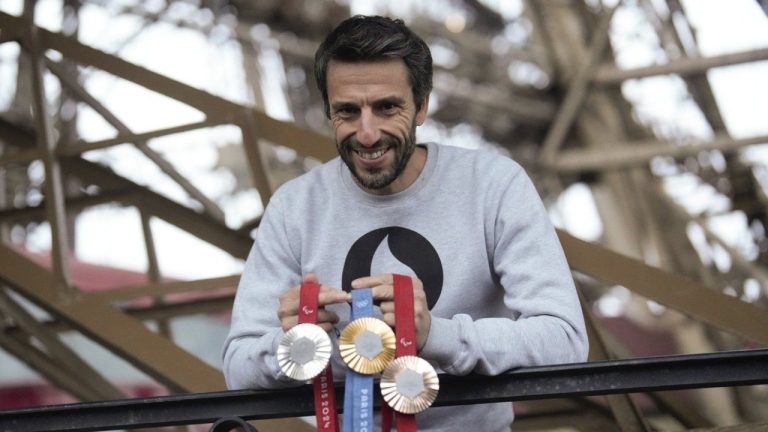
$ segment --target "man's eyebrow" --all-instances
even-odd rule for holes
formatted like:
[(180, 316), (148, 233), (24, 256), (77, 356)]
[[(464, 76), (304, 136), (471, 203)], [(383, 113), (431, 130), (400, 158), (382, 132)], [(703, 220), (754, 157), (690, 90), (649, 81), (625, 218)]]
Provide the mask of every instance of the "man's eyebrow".
[[(399, 106), (403, 106), (406, 102), (405, 98), (398, 96), (393, 95), (391, 96), (387, 96), (377, 99), (372, 102), (372, 105), (378, 106), (386, 104), (390, 104)], [(331, 103), (332, 110), (337, 111), (341, 109), (352, 108), (357, 108), (358, 104), (354, 102), (348, 101), (339, 101)]]
[(388, 96), (376, 100), (375, 99), (374, 104), (378, 105), (385, 104), (391, 104), (400, 106), (405, 104), (406, 102), (407, 101), (403, 98), (398, 96)]
[(331, 104), (331, 108), (335, 111), (340, 109), (349, 108), (355, 108), (358, 106), (352, 102), (346, 101), (341, 101), (339, 102), (334, 102)]

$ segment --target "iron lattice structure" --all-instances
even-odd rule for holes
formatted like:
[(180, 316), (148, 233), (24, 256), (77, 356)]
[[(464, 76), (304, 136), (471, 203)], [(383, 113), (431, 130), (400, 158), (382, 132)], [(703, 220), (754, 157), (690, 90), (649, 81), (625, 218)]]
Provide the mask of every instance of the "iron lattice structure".
[[(239, 190), (256, 190), (264, 205), (280, 182), (302, 173), (311, 162), (331, 159), (336, 151), (324, 128), (321, 100), (312, 89), (312, 57), (319, 40), (334, 24), (350, 14), (349, 5), (326, 0), (165, 2), (160, 4), (63, 1), (63, 32), (53, 32), (36, 25), (35, 2), (27, 1), (20, 15), (0, 11), (0, 44), (18, 46), (14, 96), (0, 117), (0, 282), (0, 346), (55, 385), (82, 401), (125, 398), (126, 394), (110, 377), (60, 338), (63, 331), (80, 332), (122, 358), (172, 393), (217, 391), (225, 388), (220, 371), (177, 345), (167, 323), (187, 315), (227, 312), (239, 275), (171, 282), (162, 277), (151, 220), (160, 219), (242, 260), (247, 256), (259, 218), (258, 212), (232, 226), (221, 196), (213, 198), (151, 145), (155, 139), (228, 125), (238, 130), (233, 157), (220, 153), (221, 168), (233, 172)], [(707, 78), (708, 70), (768, 59), (768, 48), (710, 57), (700, 56), (684, 6), (677, 0), (633, 0), (609, 8), (594, 1), (525, 1), (513, 19), (476, 0), (439, 2), (453, 14), (438, 22), (433, 8), (413, 6), (408, 12), (410, 25), (434, 47), (450, 54), (436, 64), (433, 121), (445, 132), (467, 123), (484, 142), (519, 161), (529, 171), (545, 202), (552, 205), (573, 185), (585, 185), (592, 193), (604, 228), (598, 242), (586, 242), (563, 230), (558, 233), (580, 289), (590, 331), (592, 360), (632, 357), (631, 345), (652, 345), (653, 341), (623, 340), (611, 332), (610, 322), (596, 314), (594, 305), (611, 287), (622, 286), (630, 292), (625, 319), (672, 340), (678, 353), (721, 351), (768, 345), (766, 228), (768, 219), (759, 166), (740, 156), (743, 149), (768, 142), (768, 135), (736, 138), (729, 133)], [(240, 48), (248, 102), (235, 102), (123, 59), (118, 48), (111, 54), (78, 41), (77, 26), (82, 8), (88, 7), (142, 20), (141, 32), (159, 24), (179, 27)], [(648, 430), (652, 427), (701, 428), (768, 421), (766, 390), (760, 386), (689, 393), (649, 393), (647, 398), (611, 395), (597, 401), (574, 398), (519, 405), (517, 430), (570, 426), (588, 429), (598, 423), (572, 424), (586, 409), (604, 429)], [(106, 203), (137, 209), (140, 216), (147, 260), (146, 283), (95, 293), (81, 289), (72, 274), (75, 220), (86, 209)], [(108, 107), (109, 94), (93, 94), (86, 83), (97, 70), (171, 99), (201, 113), (201, 119), (138, 133)], [(687, 101), (698, 109), (712, 133), (705, 139), (643, 121), (622, 86), (658, 76), (670, 76), (682, 83)], [(748, 220), (750, 253), (723, 240), (708, 222), (721, 214), (711, 209), (692, 213), (664, 186), (670, 177), (685, 175), (711, 187), (728, 212), (740, 212)], [(184, 192), (186, 200), (175, 199), (83, 155), (126, 143), (132, 145)], [(662, 60), (639, 68), (621, 68), (617, 63), (622, 41), (612, 30), (617, 14), (629, 12), (642, 17)], [(279, 121), (264, 113), (269, 102), (256, 56), (267, 47), (278, 53), (286, 76), (297, 78), (284, 88), (293, 121)], [(27, 232), (44, 221), (50, 226), (51, 245), (49, 266), (34, 262), (21, 248)], [(93, 111), (116, 131), (112, 138), (88, 141), (78, 134), (78, 113)], [(687, 233), (693, 225), (702, 233), (704, 246), (726, 255), (730, 265), (722, 269), (700, 256)], [(259, 421), (259, 430), (303, 430), (308, 427), (296, 418)], [(32, 164), (43, 167), (45, 181), (37, 182), (28, 175)], [(279, 157), (280, 148), (296, 152), (291, 160)], [(148, 330), (145, 321), (159, 321), (160, 332)], [(662, 313), (647, 307), (648, 300), (665, 308)], [(31, 313), (28, 301), (47, 313)]]

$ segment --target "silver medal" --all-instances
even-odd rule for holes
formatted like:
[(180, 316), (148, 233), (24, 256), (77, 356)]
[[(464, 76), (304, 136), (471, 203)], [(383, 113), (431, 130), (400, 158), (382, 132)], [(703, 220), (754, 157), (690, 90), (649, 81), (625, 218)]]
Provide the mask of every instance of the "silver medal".
[(277, 350), (277, 358), (279, 366), (286, 375), (296, 380), (304, 381), (312, 379), (321, 373), (327, 366), (330, 359), (332, 347), (330, 337), (322, 328), (314, 324), (304, 323), (295, 326), (285, 333)]

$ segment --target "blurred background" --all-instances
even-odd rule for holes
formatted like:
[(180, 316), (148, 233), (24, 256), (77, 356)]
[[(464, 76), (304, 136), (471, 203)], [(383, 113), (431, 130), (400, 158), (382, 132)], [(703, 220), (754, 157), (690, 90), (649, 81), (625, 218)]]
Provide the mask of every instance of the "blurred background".
[[(760, 0), (450, 0), (389, 2), (373, 0), (39, 0), (1, 0), (0, 13), (0, 409), (48, 404), (224, 389), (219, 360), (235, 288), (264, 207), (275, 188), (336, 155), (312, 72), (313, 52), (328, 30), (353, 14), (380, 14), (403, 18), (431, 47), (435, 65), (429, 120), (417, 132), (418, 140), (490, 151), (516, 160), (527, 169), (559, 230), (590, 321), (593, 360), (765, 347), (768, 336), (766, 305), (768, 297), (768, 120), (768, 6)], [(768, 387), (754, 386), (623, 397), (650, 429), (681, 430), (768, 421)], [(604, 398), (518, 404), (517, 429), (627, 430)], [(287, 420), (264, 424), (263, 430), (298, 430), (302, 425)]]

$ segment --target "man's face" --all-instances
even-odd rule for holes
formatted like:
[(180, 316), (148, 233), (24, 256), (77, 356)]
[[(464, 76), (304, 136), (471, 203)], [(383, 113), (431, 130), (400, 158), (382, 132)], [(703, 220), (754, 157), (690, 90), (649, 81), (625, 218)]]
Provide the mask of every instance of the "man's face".
[(418, 112), (414, 102), (405, 64), (398, 59), (371, 62), (349, 63), (333, 61), (328, 65), (327, 83), (331, 122), (335, 135), (337, 150), (361, 187), (373, 193), (382, 194), (396, 193), (405, 188), (412, 181), (405, 172), (415, 148), (415, 128), (423, 123), (426, 116), (427, 106), (426, 99)]

